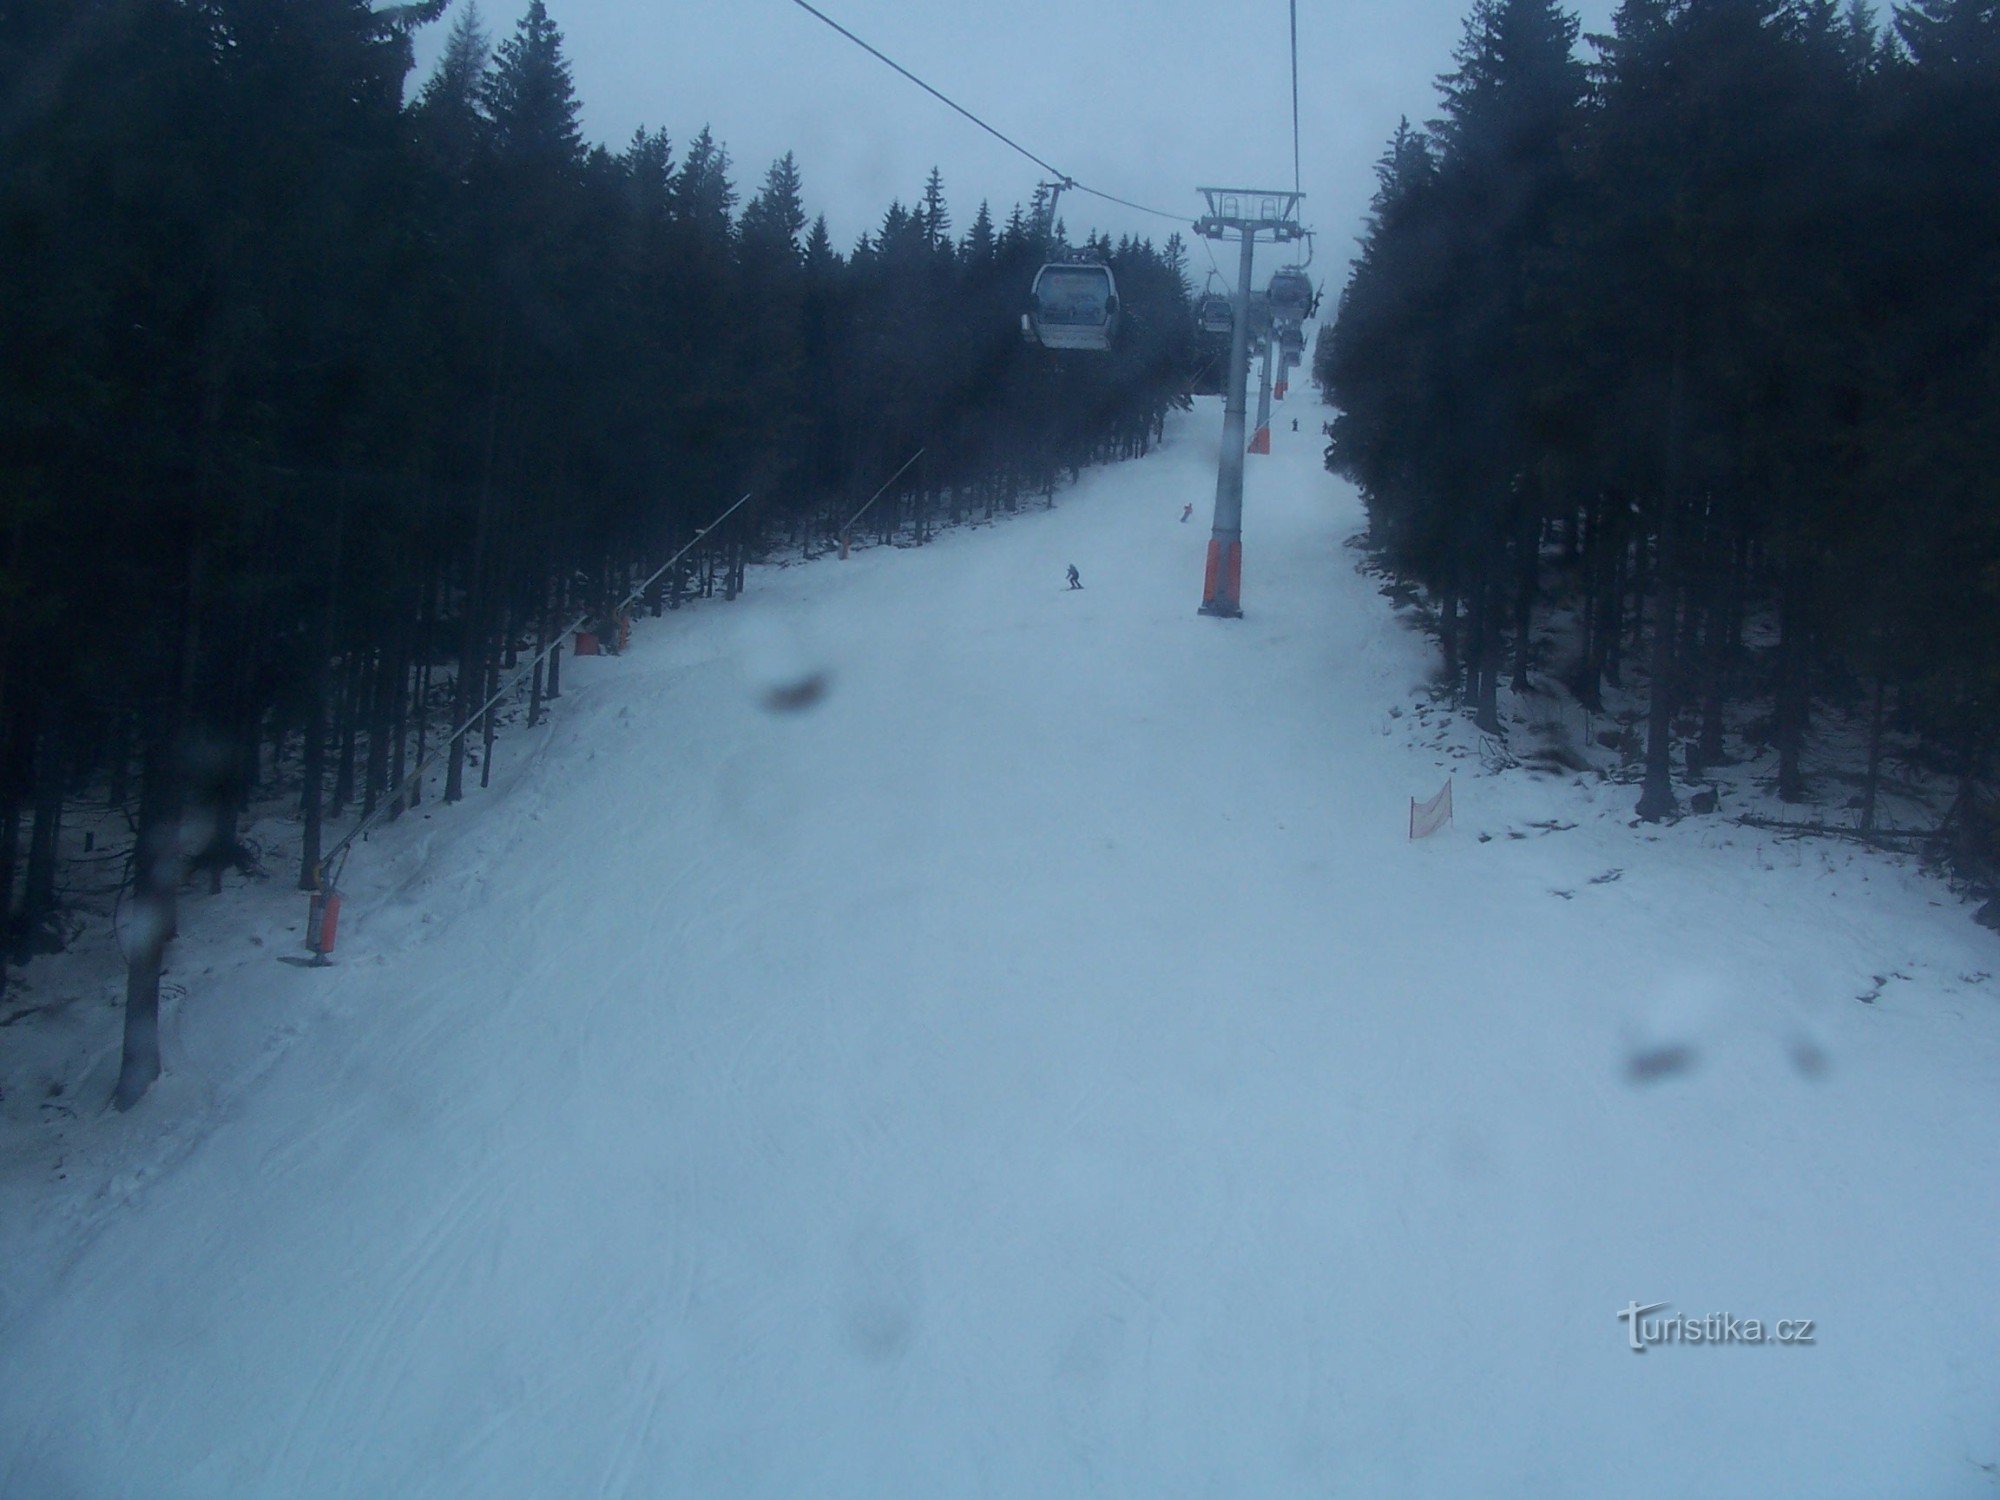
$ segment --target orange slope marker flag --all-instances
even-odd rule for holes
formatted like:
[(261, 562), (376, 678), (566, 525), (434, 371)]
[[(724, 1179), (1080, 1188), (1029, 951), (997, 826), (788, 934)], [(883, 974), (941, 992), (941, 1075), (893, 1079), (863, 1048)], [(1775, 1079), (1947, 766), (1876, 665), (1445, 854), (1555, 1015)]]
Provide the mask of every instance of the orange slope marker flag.
[(1449, 778), (1441, 791), (1429, 800), (1421, 803), (1412, 798), (1410, 808), (1410, 839), (1414, 841), (1428, 837), (1451, 824), (1453, 813), (1453, 784)]

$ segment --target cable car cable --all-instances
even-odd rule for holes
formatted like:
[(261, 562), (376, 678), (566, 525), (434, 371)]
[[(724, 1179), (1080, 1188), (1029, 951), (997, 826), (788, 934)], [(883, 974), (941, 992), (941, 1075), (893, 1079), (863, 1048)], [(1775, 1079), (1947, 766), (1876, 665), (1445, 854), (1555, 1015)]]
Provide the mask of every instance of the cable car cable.
[(1290, 0), (1290, 27), (1295, 183), (1295, 192), (1303, 193), (1300, 166), (1300, 126), (1298, 60), (1297, 0)]
[(1152, 208), (1085, 185), (1018, 143), (904, 67), (805, 0), (792, 0), (793, 3), (1010, 148), (1061, 180), (1066, 188), (1100, 198), (1136, 211), (1180, 223), (1187, 223), (1187, 216)]
[(1214, 274), (1226, 282), (1227, 278), (1223, 276), (1222, 271), (1211, 244), (1206, 236), (1197, 236), (1211, 262)]
[(1069, 184), (1072, 189), (1136, 211), (1181, 224), (1189, 223), (1186, 213), (1177, 214), (1157, 209), (1116, 196), (1088, 186), (1071, 178)]

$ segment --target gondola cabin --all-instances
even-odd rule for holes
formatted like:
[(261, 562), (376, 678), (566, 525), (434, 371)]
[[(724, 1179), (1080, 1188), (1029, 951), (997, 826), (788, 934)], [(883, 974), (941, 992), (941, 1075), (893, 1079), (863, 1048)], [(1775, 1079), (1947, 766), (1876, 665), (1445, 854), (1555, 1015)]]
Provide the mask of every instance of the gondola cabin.
[(1099, 264), (1056, 263), (1043, 266), (1034, 281), (1029, 312), (1023, 318), (1023, 335), (1051, 350), (1105, 351), (1110, 348), (1118, 326), (1120, 309), (1115, 280), (1109, 267)]
[(1303, 323), (1309, 313), (1313, 299), (1313, 288), (1310, 280), (1302, 269), (1288, 266), (1273, 273), (1268, 290), (1274, 319), (1279, 322), (1294, 325)]
[(1232, 303), (1228, 296), (1218, 293), (1207, 293), (1200, 300), (1198, 311), (1198, 321), (1202, 331), (1212, 334), (1227, 334), (1233, 331), (1234, 319)]

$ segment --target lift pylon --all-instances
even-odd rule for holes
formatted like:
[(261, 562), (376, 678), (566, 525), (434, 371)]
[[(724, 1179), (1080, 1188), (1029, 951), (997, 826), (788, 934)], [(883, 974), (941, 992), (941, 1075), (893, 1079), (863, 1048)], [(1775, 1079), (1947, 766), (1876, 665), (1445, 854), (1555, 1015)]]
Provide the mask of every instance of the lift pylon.
[(1225, 404), (1225, 417), (1212, 530), (1200, 613), (1221, 618), (1241, 618), (1242, 507), (1250, 327), (1250, 305), (1255, 243), (1260, 235), (1275, 245), (1291, 242), (1307, 234), (1297, 218), (1303, 193), (1262, 189), (1202, 187), (1209, 211), (1194, 225), (1196, 233), (1214, 241), (1236, 237), (1241, 247)]

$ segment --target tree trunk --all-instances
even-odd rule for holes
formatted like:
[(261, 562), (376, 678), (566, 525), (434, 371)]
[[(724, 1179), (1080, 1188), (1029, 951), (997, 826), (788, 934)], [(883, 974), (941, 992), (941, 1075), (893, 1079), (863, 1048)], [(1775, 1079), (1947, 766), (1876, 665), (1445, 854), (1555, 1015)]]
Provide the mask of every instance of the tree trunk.
[(449, 805), (463, 798), (464, 734), (455, 732), (465, 724), (473, 706), (471, 693), (478, 662), (483, 661), (486, 556), (495, 476), (498, 410), (501, 400), (503, 337), (496, 331), (491, 366), (482, 476), (477, 507), (472, 551), (466, 578), (465, 610), (451, 716), (449, 753), (444, 802)]
[(301, 807), (303, 830), (298, 888), (307, 891), (319, 889), (322, 836), (322, 801), (332, 647), (339, 592), (340, 571), (344, 561), (344, 532), (347, 508), (347, 488), (343, 479), (336, 504), (331, 568), (327, 579), (311, 665), (312, 694), (308, 712)]
[(543, 711), (543, 695), (546, 664), (544, 657), (547, 650), (547, 638), (550, 626), (547, 612), (545, 609), (538, 617), (535, 640), (536, 660), (531, 679), (528, 727), (535, 727), (541, 722)]
[[(1678, 803), (1672, 787), (1671, 748), (1674, 701), (1673, 688), (1673, 643), (1678, 617), (1678, 601), (1671, 582), (1671, 571), (1662, 563), (1656, 567), (1656, 591), (1651, 652), (1645, 771), (1641, 797), (1636, 810), (1641, 820), (1658, 821), (1678, 812)], [(1671, 540), (1672, 525), (1670, 505), (1662, 510), (1663, 540)]]
[[(10, 781), (0, 793), (0, 932), (13, 930), (15, 881), (18, 870), (20, 806)], [(4, 962), (0, 962), (0, 978), (4, 978)]]
[(1803, 565), (1788, 560), (1783, 570), (1780, 600), (1780, 637), (1777, 655), (1774, 734), (1779, 752), (1778, 792), (1781, 802), (1794, 803), (1805, 800), (1806, 792), (1802, 766), (1802, 753), (1810, 712), (1809, 670), (1803, 598), (1804, 592)]
[(1720, 589), (1712, 593), (1704, 621), (1702, 707), (1699, 754), (1704, 769), (1724, 763), (1725, 755), (1725, 684), (1730, 658), (1728, 604)]
[(1465, 599), (1466, 619), (1466, 636), (1463, 669), (1463, 687), (1459, 698), (1476, 706), (1481, 698), (1481, 675), (1484, 658), (1485, 621), (1481, 605), (1481, 590), (1475, 580), (1468, 588)]
[(1656, 601), (1653, 633), (1645, 776), (1636, 814), (1650, 823), (1672, 816), (1679, 810), (1672, 784), (1671, 751), (1673, 708), (1673, 651), (1678, 613), (1675, 583), (1680, 566), (1676, 550), (1682, 487), (1685, 396), (1688, 355), (1687, 315), (1684, 301), (1677, 319), (1673, 364), (1671, 371), (1655, 565)]
[(1478, 589), (1480, 614), (1478, 671), (1479, 680), (1474, 722), (1481, 731), (1494, 736), (1505, 736), (1497, 712), (1497, 687), (1503, 656), (1503, 642), (1497, 620), (1496, 597), (1501, 588), (1483, 577)]
[(482, 682), (482, 699), (489, 704), (482, 718), (482, 754), (480, 785), (483, 790), (489, 786), (496, 732), (497, 705), (492, 702), (498, 690), (500, 670), (497, 651), (489, 651), (486, 670)]
[(304, 891), (318, 890), (323, 814), (322, 801), (326, 739), (325, 710), (327, 667), (323, 658), (314, 662), (303, 753), (301, 805), (302, 839), (298, 888)]
[[(129, 718), (123, 713), (113, 715), (108, 752), (108, 778), (107, 805), (111, 810), (122, 811), (129, 805), (131, 751)], [(250, 753), (255, 756), (256, 746), (253, 740)], [(254, 790), (255, 779), (252, 778), (251, 785)]]
[(54, 923), (57, 906), (56, 888), (59, 840), (67, 769), (67, 737), (61, 705), (50, 699), (35, 743), (32, 823), (16, 951), (23, 957), (35, 951), (55, 951), (60, 947)]
[(234, 652), (230, 699), (225, 711), (230, 729), (217, 754), (234, 768), (224, 773), (216, 787), (217, 857), (209, 865), (209, 894), (221, 895), (226, 867), (240, 860), (247, 866), (248, 859), (239, 839), (240, 821), (257, 789), (261, 769), (255, 686), (258, 674), (258, 643), (261, 637), (254, 614), (238, 615), (238, 649)]
[(1455, 697), (1459, 678), (1460, 667), (1459, 654), (1459, 620), (1458, 593), (1455, 580), (1448, 580), (1443, 588), (1440, 612), (1440, 646), (1447, 680), (1452, 684)]
[(361, 816), (365, 820), (374, 814), (389, 775), (389, 742), (394, 713), (394, 701), (399, 695), (393, 685), (400, 681), (400, 674), (394, 670), (393, 649), (385, 644), (370, 653), (366, 682), (368, 751), (364, 767)]
[(178, 843), (178, 778), (170, 760), (176, 753), (165, 736), (149, 739), (143, 760), (133, 894), (125, 919), (128, 967), (121, 1064), (113, 1101), (121, 1113), (134, 1106), (160, 1074), (159, 1025), (159, 991), (167, 944), (174, 930), (181, 858)]
[[(1604, 597), (1604, 618), (1600, 625), (1600, 662), (1598, 674), (1602, 681), (1614, 687), (1622, 687), (1623, 655), (1628, 616), (1626, 608), (1626, 573), (1629, 550), (1627, 538), (1629, 514), (1620, 514), (1612, 526), (1606, 545), (1607, 582)], [(1630, 504), (1629, 498), (1615, 491), (1611, 502), (1622, 509)]]
[(1513, 691), (1526, 693), (1530, 686), (1530, 671), (1533, 653), (1532, 634), (1533, 609), (1538, 589), (1542, 519), (1548, 510), (1551, 460), (1545, 456), (1539, 465), (1534, 495), (1521, 497), (1516, 537), (1518, 571), (1515, 604), (1515, 657)]
[(396, 657), (395, 671), (385, 679), (385, 688), (391, 695), (390, 760), (386, 790), (393, 790), (390, 819), (399, 818), (406, 809), (407, 799), (403, 792), (406, 773), (406, 754), (410, 689), (414, 666), (407, 633)]
[(133, 894), (126, 919), (127, 985), (120, 1073), (112, 1101), (121, 1113), (136, 1104), (161, 1072), (158, 1023), (159, 990), (167, 946), (177, 933), (177, 894), (185, 863), (179, 835), (205, 594), (206, 554), (198, 543), (189, 556), (182, 631), (180, 667), (169, 707), (144, 740), (138, 831), (133, 860)]
[(353, 652), (344, 655), (338, 676), (339, 692), (337, 700), (336, 734), (340, 745), (330, 802), (330, 816), (340, 818), (354, 795), (359, 687), (359, 668)]
[(1884, 738), (1886, 683), (1884, 676), (1878, 675), (1875, 685), (1871, 713), (1867, 765), (1864, 784), (1860, 824), (1861, 832), (1872, 832), (1875, 826)]
[(408, 785), (407, 805), (413, 809), (423, 802), (424, 788), (420, 772), (425, 764), (428, 751), (429, 705), (432, 689), (434, 647), (442, 581), (434, 579), (426, 583), (420, 623), (415, 691), (412, 707), (416, 722), (411, 780)]

